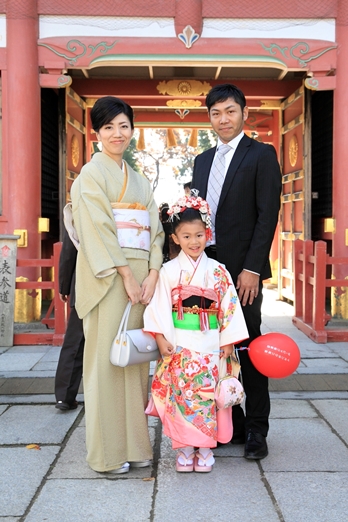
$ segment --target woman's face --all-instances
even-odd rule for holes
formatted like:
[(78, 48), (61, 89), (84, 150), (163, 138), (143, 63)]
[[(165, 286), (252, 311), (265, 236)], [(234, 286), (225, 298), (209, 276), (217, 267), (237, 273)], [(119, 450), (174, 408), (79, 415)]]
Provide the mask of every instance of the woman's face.
[(102, 143), (102, 152), (106, 154), (120, 164), (124, 152), (127, 148), (133, 135), (134, 129), (132, 129), (129, 119), (124, 113), (120, 113), (109, 123), (100, 128), (99, 132), (97, 134), (97, 139)]

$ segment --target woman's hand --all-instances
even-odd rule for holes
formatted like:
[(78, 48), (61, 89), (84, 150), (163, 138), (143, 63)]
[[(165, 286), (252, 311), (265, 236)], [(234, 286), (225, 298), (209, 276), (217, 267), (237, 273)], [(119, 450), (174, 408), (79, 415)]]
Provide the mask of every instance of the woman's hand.
[(153, 296), (158, 279), (158, 271), (154, 269), (149, 270), (149, 274), (144, 280), (141, 286), (142, 291), (142, 295), (140, 301), (141, 303), (146, 305), (149, 303)]
[(234, 345), (232, 344), (228, 345), (226, 345), (221, 347), (222, 356), (226, 359), (233, 354), (234, 350)]
[(125, 290), (132, 304), (133, 305), (139, 303), (142, 295), (142, 291), (141, 287), (135, 278), (131, 270), (128, 265), (126, 266), (117, 267), (117, 270), (121, 277), (122, 277)]
[(173, 356), (174, 352), (174, 347), (167, 341), (165, 337), (161, 334), (156, 333), (156, 341), (160, 352), (163, 357)]

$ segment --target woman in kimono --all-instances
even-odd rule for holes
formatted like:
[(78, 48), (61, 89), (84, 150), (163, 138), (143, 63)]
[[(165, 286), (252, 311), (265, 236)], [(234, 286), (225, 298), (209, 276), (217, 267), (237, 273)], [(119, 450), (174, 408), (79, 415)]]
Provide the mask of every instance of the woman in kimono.
[(205, 254), (206, 239), (211, 237), (209, 205), (202, 198), (184, 196), (168, 212), (172, 220), (174, 242), (182, 247), (178, 257), (163, 265), (154, 295), (144, 314), (144, 329), (155, 336), (163, 359), (158, 362), (152, 385), (152, 398), (163, 425), (164, 434), (171, 438), (173, 449), (177, 449), (176, 470), (180, 472), (210, 472), (214, 463), (213, 449), (218, 444), (217, 417), (214, 395), (219, 376), (220, 357), (226, 359), (234, 353), (234, 344), (249, 337), (235, 287), (225, 267)]
[(109, 359), (110, 348), (119, 326), (122, 315), (129, 299), (133, 305), (128, 325), (130, 329), (143, 327), (143, 307), (152, 298), (162, 262), (163, 233), (150, 184), (147, 179), (132, 170), (122, 157), (130, 142), (134, 129), (132, 108), (117, 97), (108, 96), (98, 100), (91, 111), (92, 126), (102, 146), (102, 151), (95, 154), (90, 162), (84, 166), (71, 188), (72, 215), (79, 242), (76, 269), (76, 310), (83, 321), (85, 340), (83, 371), (86, 429), (87, 462), (92, 469), (99, 472), (125, 473), (132, 467), (144, 467), (151, 464), (152, 453), (144, 407), (147, 403), (149, 367), (147, 363), (123, 368), (113, 366)]

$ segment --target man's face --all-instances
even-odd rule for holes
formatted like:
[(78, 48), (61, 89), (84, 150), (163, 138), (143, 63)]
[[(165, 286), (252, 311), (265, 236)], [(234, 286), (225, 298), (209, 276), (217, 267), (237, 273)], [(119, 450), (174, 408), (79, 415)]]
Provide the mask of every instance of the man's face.
[(226, 101), (218, 102), (212, 106), (209, 112), (209, 118), (213, 129), (217, 134), (223, 143), (228, 143), (242, 132), (244, 123), (248, 117), (248, 108), (246, 107), (242, 110), (240, 105), (232, 98), (228, 98)]

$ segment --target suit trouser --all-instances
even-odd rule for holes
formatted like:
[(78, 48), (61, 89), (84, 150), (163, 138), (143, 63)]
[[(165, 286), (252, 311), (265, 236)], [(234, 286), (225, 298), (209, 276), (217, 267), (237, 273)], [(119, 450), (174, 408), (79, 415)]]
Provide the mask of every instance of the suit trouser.
[[(268, 387), (268, 378), (261, 374), (254, 366), (250, 360), (248, 350), (238, 350), (240, 361), (243, 385), (246, 396), (246, 416), (240, 404), (232, 407), (233, 427), (234, 433), (238, 435), (249, 429), (261, 434), (266, 437), (268, 432), (269, 427), (270, 401)], [(262, 282), (260, 282), (258, 295), (254, 300), (252, 305), (248, 304), (242, 308), (249, 334), (249, 338), (234, 346), (238, 347), (248, 347), (251, 341), (255, 339), (261, 335), (261, 309), (263, 296), (262, 293)], [(208, 256), (216, 260), (216, 249), (207, 247), (206, 252)]]
[[(268, 432), (269, 424), (268, 420), (270, 412), (270, 401), (268, 387), (268, 378), (261, 374), (252, 363), (250, 359), (248, 350), (238, 350), (241, 365), (242, 381), (246, 396), (246, 414), (244, 419), (244, 413), (242, 407), (238, 406), (232, 408), (233, 424), (235, 433), (240, 433), (249, 429), (261, 434), (266, 437)], [(238, 344), (236, 347), (247, 347), (255, 339), (261, 335), (260, 329), (261, 325), (262, 283), (260, 285), (259, 292), (252, 305), (241, 306), (242, 308), (249, 333), (249, 339)]]
[(82, 376), (84, 346), (85, 340), (83, 330), (83, 322), (78, 316), (74, 306), (71, 309), (64, 341), (61, 350), (56, 372), (55, 381), (55, 390), (56, 400), (65, 402), (71, 404), (75, 401), (78, 391)]

